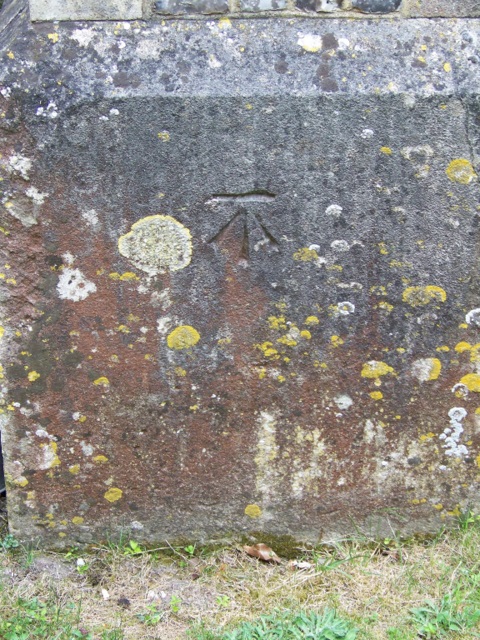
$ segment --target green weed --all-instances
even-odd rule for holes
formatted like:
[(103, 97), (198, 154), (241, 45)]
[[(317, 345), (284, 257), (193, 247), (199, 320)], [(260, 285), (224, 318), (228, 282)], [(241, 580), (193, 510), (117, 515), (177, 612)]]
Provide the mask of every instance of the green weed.
[(418, 634), (423, 638), (431, 639), (444, 637), (447, 632), (462, 632), (473, 628), (480, 620), (480, 609), (476, 609), (472, 607), (468, 607), (462, 610), (453, 602), (451, 596), (447, 593), (438, 604), (428, 601), (421, 607), (413, 609), (411, 612), (412, 620), (418, 625)]
[(14, 549), (19, 547), (19, 543), (12, 534), (7, 534), (0, 542), (0, 548), (4, 551)]
[(28, 599), (19, 598), (10, 614), (3, 613), (0, 619), (0, 637), (4, 640), (49, 640), (53, 638), (57, 640), (74, 640), (81, 638), (88, 640), (92, 638), (91, 634), (79, 627), (79, 608), (72, 605), (61, 606), (57, 605), (49, 605), (36, 598)]
[(165, 616), (167, 614), (155, 605), (149, 605), (144, 612), (136, 616), (138, 620), (148, 626), (156, 626)]
[(194, 640), (279, 640), (355, 640), (357, 632), (348, 622), (338, 617), (335, 611), (327, 608), (322, 615), (315, 612), (300, 612), (296, 613), (288, 612), (278, 612), (268, 616), (263, 616), (253, 622), (247, 622), (243, 623), (233, 630), (219, 635), (202, 627), (191, 630), (190, 637)]

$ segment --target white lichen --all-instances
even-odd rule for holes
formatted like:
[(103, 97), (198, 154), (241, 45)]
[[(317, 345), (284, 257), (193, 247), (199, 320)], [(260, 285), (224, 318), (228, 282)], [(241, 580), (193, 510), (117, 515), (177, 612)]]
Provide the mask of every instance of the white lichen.
[(32, 186), (31, 186), (25, 192), (27, 196), (33, 200), (34, 204), (38, 205), (42, 205), (49, 194), (40, 192), (36, 187)]
[(76, 302), (84, 300), (92, 293), (96, 292), (97, 288), (94, 283), (86, 279), (86, 278), (79, 269), (66, 268), (61, 272), (57, 286), (57, 291), (60, 298)]
[(97, 212), (93, 209), (92, 209), (82, 213), (82, 218), (86, 221), (88, 225), (92, 226), (96, 226), (97, 225), (99, 221)]
[(29, 173), (32, 167), (32, 160), (28, 157), (18, 154), (12, 156), (8, 159), (8, 163), (7, 168), (10, 173), (17, 175), (23, 178), (24, 180), (29, 181)]
[(352, 303), (348, 301), (343, 301), (336, 304), (335, 315), (340, 316), (347, 316), (354, 313), (355, 311), (355, 305)]
[(467, 411), (461, 407), (454, 407), (449, 411), (448, 415), (450, 419), (450, 424), (439, 437), (439, 439), (444, 441), (443, 447), (446, 455), (460, 458), (469, 454), (466, 446), (460, 443), (460, 439), (464, 430), (462, 422), (467, 415)]
[(326, 215), (338, 218), (341, 216), (343, 209), (344, 208), (340, 206), (335, 204), (332, 204), (327, 207), (325, 211)]
[(480, 308), (475, 308), (477, 309), (473, 309), (466, 314), (465, 319), (468, 324), (475, 324), (476, 326), (480, 326)]
[(334, 397), (334, 401), (338, 408), (343, 411), (348, 409), (352, 406), (353, 402), (352, 398), (346, 394), (342, 394)]

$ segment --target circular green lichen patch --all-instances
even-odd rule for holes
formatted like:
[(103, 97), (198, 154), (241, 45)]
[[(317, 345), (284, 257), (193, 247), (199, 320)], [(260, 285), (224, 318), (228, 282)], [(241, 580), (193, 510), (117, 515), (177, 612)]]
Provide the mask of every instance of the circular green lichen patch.
[(123, 495), (123, 491), (121, 489), (112, 487), (104, 494), (104, 498), (108, 501), (112, 503), (117, 501), (121, 499)]
[(446, 170), (446, 174), (451, 181), (466, 185), (470, 184), (477, 176), (471, 163), (469, 160), (463, 158), (459, 158), (451, 161)]
[(201, 337), (198, 331), (194, 327), (187, 325), (182, 325), (175, 328), (167, 337), (167, 344), (170, 349), (179, 350), (190, 348), (197, 344)]
[(245, 507), (244, 513), (251, 518), (257, 518), (261, 516), (262, 515), (262, 511), (260, 507), (258, 505), (254, 504), (250, 504)]
[(190, 264), (192, 253), (192, 243), (190, 230), (172, 217), (163, 215), (153, 215), (141, 219), (132, 225), (131, 231), (119, 238), (118, 244), (119, 252), (139, 269), (151, 275), (155, 275), (169, 271), (181, 270)]

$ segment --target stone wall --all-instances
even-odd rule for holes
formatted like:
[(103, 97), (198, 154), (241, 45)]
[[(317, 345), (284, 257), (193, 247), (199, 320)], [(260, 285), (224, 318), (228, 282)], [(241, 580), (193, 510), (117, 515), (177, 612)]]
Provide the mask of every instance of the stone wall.
[(105, 0), (101, 2), (94, 0), (29, 0), (32, 20), (111, 20), (153, 19), (157, 16), (168, 17), (196, 17), (218, 15), (228, 15), (237, 17), (253, 15), (279, 15), (292, 16), (366, 18), (376, 15), (403, 17), (480, 17), (480, 3), (476, 0), (235, 0), (138, 0)]
[[(9, 0), (0, 15), (0, 383), (0, 422), (4, 448), (11, 532), (23, 541), (54, 547), (129, 535), (146, 542), (220, 538), (265, 532), (315, 542), (363, 530), (369, 535), (431, 531), (450, 522), (463, 510), (480, 507), (480, 341), (479, 222), (480, 120), (479, 27), (477, 3), (405, 2), (392, 13), (376, 16), (351, 9), (315, 13), (303, 2), (264, 16), (255, 15), (253, 2), (228, 6), (236, 14), (163, 16), (150, 5), (132, 2), (90, 3), (31, 1), (33, 17), (80, 18), (84, 21), (31, 22), (25, 2)], [(358, 3), (357, 8), (395, 8), (396, 2)], [(436, 20), (412, 17), (419, 14), (471, 16)]]

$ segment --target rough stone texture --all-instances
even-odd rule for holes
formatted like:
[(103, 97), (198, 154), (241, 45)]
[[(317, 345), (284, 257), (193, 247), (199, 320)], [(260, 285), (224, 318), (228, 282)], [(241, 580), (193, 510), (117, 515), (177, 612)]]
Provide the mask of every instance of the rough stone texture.
[(321, 12), (328, 12), (339, 11), (341, 8), (341, 4), (340, 0), (295, 0), (295, 7), (300, 10), (304, 11)]
[(167, 14), (173, 14), (173, 15), (193, 13), (194, 14), (207, 14), (224, 13), (228, 12), (229, 8), (228, 0), (194, 0), (190, 1), (186, 0), (157, 0), (155, 3), (155, 8), (157, 12)]
[(403, 9), (404, 15), (414, 17), (480, 17), (480, 4), (479, 0), (403, 0)]
[(36, 21), (67, 20), (116, 20), (120, 19), (131, 20), (142, 18), (143, 14), (142, 0), (101, 0), (101, 3), (97, 0), (29, 0), (31, 20)]
[(246, 0), (154, 0), (108, 0), (108, 2), (96, 2), (96, 0), (30, 0), (32, 20), (104, 20), (108, 19), (127, 20), (150, 17), (156, 14), (163, 17), (184, 17), (188, 18), (228, 13), (236, 14), (243, 13), (247, 15), (256, 13), (281, 12), (288, 16), (305, 13), (319, 17), (327, 17), (332, 13), (347, 17), (368, 18), (373, 14), (386, 17), (395, 12), (397, 16), (410, 17), (480, 17), (480, 2), (476, 0)]
[(397, 10), (401, 4), (402, 0), (352, 0), (352, 7), (366, 13), (388, 13)]
[(251, 12), (288, 9), (288, 4), (287, 0), (239, 0), (241, 1), (238, 3), (239, 11)]
[(431, 530), (469, 506), (478, 510), (480, 449), (479, 396), (479, 204), (480, 79), (475, 61), (479, 21), (206, 20), (158, 23), (30, 24), (21, 3), (10, 3), (0, 38), (0, 141), (2, 262), (1, 291), (2, 435), (6, 456), (10, 526), (16, 537), (48, 546), (85, 542), (126, 533), (140, 540), (213, 537), (262, 530), (312, 541), (363, 529), (374, 534)]

